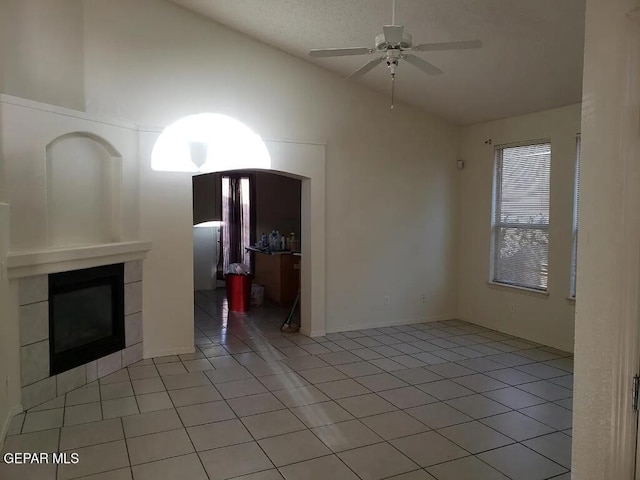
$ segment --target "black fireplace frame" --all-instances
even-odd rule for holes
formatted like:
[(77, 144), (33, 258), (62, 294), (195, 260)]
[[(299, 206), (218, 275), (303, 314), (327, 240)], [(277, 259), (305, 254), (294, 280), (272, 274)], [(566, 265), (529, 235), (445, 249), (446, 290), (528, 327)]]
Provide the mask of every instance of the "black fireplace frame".
[[(49, 274), (49, 329), (50, 375), (52, 376), (82, 365), (125, 348), (124, 305), (124, 264), (120, 263), (60, 273)], [(112, 326), (112, 335), (59, 353), (55, 353), (55, 333), (54, 329), (55, 295), (82, 289), (105, 285), (111, 286)]]

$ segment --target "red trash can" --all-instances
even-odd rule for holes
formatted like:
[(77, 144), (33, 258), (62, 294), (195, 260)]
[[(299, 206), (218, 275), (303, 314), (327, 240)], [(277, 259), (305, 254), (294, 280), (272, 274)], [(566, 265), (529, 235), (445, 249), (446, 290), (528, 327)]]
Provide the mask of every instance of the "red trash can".
[(229, 311), (244, 313), (248, 311), (250, 302), (251, 290), (253, 275), (231, 274), (226, 274), (226, 291)]

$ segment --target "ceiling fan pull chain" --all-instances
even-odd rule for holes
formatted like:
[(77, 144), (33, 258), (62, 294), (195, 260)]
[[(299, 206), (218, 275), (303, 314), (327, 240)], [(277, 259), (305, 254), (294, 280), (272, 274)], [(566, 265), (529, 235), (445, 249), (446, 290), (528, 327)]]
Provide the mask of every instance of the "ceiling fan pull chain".
[(391, 77), (391, 104), (390, 108), (393, 109), (394, 109), (394, 96), (395, 78), (395, 74), (392, 74)]

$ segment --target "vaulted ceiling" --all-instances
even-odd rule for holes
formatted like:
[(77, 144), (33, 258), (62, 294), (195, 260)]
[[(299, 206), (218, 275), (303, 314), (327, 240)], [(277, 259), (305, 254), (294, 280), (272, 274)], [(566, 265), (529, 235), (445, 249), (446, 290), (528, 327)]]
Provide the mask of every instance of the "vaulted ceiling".
[[(418, 52), (419, 56), (443, 70), (444, 75), (428, 76), (405, 62), (398, 67), (396, 78), (396, 97), (455, 123), (464, 125), (552, 108), (579, 102), (581, 98), (585, 0), (396, 0), (396, 23), (403, 25), (417, 43), (481, 39), (484, 47), (476, 50)], [(298, 57), (314, 63), (345, 77), (373, 58), (369, 55), (334, 58), (309, 58), (308, 51), (313, 48), (373, 47), (374, 37), (382, 32), (382, 25), (391, 24), (392, 0), (172, 0), (175, 3)], [(357, 81), (359, 85), (390, 93), (390, 76), (383, 63)]]

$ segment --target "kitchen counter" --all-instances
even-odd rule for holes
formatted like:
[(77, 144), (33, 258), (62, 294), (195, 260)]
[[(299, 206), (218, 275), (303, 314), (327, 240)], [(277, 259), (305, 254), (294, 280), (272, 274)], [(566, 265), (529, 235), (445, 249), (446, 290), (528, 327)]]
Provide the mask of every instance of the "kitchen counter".
[(265, 289), (264, 294), (266, 297), (283, 306), (289, 306), (293, 304), (297, 295), (300, 281), (299, 278), (300, 256), (290, 251), (286, 251), (264, 252), (254, 247), (247, 247), (247, 249), (255, 252), (254, 261), (254, 279), (256, 283), (263, 285)]

